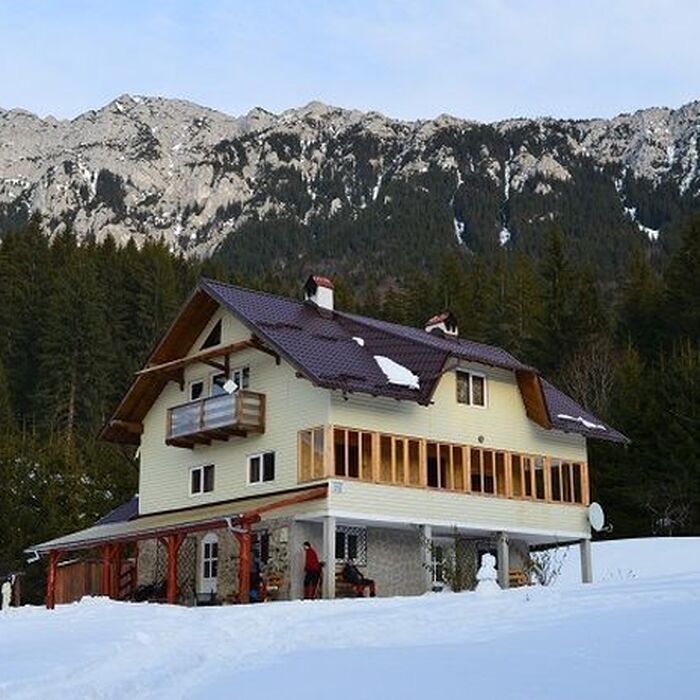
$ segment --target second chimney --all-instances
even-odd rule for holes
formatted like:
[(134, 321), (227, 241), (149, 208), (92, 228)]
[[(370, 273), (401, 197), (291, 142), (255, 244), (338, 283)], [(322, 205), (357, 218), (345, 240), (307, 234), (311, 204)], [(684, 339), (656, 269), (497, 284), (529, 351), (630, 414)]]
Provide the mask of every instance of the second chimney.
[(304, 299), (313, 303), (320, 309), (329, 311), (333, 311), (334, 307), (334, 290), (332, 281), (326, 277), (315, 275), (311, 275), (306, 282), (303, 289), (304, 293)]
[(432, 317), (426, 322), (425, 331), (433, 334), (454, 337), (458, 337), (458, 327), (456, 317), (449, 311), (445, 311)]

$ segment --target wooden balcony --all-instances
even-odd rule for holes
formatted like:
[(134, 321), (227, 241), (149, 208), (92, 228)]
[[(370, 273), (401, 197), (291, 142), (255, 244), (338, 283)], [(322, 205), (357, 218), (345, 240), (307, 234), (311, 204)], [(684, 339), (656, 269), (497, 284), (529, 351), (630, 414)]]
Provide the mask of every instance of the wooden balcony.
[(242, 390), (234, 393), (215, 396), (187, 403), (168, 409), (166, 435), (166, 445), (192, 449), (196, 445), (209, 445), (213, 441), (225, 441), (234, 436), (246, 436), (250, 433), (262, 433), (265, 429), (265, 394)]

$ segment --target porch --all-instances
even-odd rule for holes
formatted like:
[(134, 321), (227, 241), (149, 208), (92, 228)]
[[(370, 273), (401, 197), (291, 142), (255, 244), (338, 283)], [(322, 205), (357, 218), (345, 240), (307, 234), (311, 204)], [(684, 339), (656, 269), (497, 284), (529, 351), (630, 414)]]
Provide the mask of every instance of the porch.
[[(31, 547), (27, 552), (46, 557), (47, 569), (46, 608), (54, 609), (59, 594), (59, 603), (66, 599), (66, 588), (72, 586), (74, 591), (103, 595), (117, 600), (134, 599), (137, 590), (150, 575), (154, 599), (173, 604), (188, 602), (186, 584), (189, 568), (185, 566), (188, 548), (185, 544), (206, 533), (222, 532), (235, 542), (235, 588), (228, 596), (226, 602), (250, 602), (254, 529), (264, 516), (273, 512), (283, 515), (301, 504), (326, 499), (327, 484), (238, 503), (221, 504), (203, 509), (203, 513), (172, 513), (114, 520)], [(74, 569), (75, 575), (71, 576), (66, 564)], [(147, 556), (156, 556), (148, 564)]]

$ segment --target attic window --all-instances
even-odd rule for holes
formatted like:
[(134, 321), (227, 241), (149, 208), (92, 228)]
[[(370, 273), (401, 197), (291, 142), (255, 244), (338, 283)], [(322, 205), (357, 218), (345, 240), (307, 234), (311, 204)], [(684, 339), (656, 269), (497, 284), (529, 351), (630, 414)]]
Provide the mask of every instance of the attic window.
[(222, 323), (220, 318), (213, 327), (201, 346), (201, 349), (204, 349), (216, 346), (221, 344), (221, 329)]
[(486, 407), (486, 376), (480, 373), (461, 371), (457, 371), (456, 375), (457, 379), (457, 402), (471, 406)]

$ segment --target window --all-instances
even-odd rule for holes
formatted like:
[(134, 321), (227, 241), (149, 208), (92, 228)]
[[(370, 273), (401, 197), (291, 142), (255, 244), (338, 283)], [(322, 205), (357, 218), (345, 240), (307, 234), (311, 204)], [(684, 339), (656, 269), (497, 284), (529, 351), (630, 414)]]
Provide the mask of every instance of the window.
[(238, 390), (247, 389), (249, 385), (249, 378), (250, 372), (248, 367), (236, 369), (230, 372), (229, 377), (223, 373), (217, 374), (212, 377), (210, 396), (218, 396), (227, 393), (223, 387), (229, 378), (234, 381)]
[(367, 561), (367, 532), (365, 528), (361, 528), (344, 526), (337, 526), (336, 531), (336, 562), (342, 562), (347, 560), (351, 560), (358, 565), (366, 565)]
[(199, 399), (203, 397), (204, 393), (204, 380), (193, 380), (189, 385), (189, 397), (190, 401), (194, 401)]
[(218, 539), (215, 533), (207, 533), (202, 540), (201, 561), (201, 582), (200, 587), (202, 593), (215, 593), (217, 588), (218, 564)]
[(251, 547), (253, 559), (259, 570), (268, 563), (270, 559), (270, 536), (268, 531), (264, 530), (253, 533)]
[(190, 472), (190, 495), (196, 495), (214, 491), (214, 465), (206, 465), (192, 468)]
[(446, 585), (445, 574), (451, 552), (448, 546), (433, 542), (431, 548), (431, 559), (432, 581), (435, 590), (442, 590)]
[(325, 433), (323, 427), (310, 430), (303, 430), (299, 432), (298, 454), (299, 460), (299, 478), (303, 481), (307, 481), (322, 478), (325, 473), (324, 455), (325, 443)]
[(334, 471), (336, 476), (358, 478), (366, 480), (372, 480), (373, 440), (372, 434), (359, 431), (334, 428), (333, 434)]
[(222, 323), (220, 318), (212, 328), (209, 334), (208, 334), (201, 347), (201, 349), (209, 348), (221, 344), (221, 335)]
[(486, 380), (485, 375), (478, 373), (459, 370), (456, 374), (457, 380), (457, 399), (458, 403), (479, 407), (486, 407)]
[(248, 459), (248, 465), (249, 483), (252, 484), (274, 481), (275, 477), (275, 454), (273, 451), (249, 456)]

